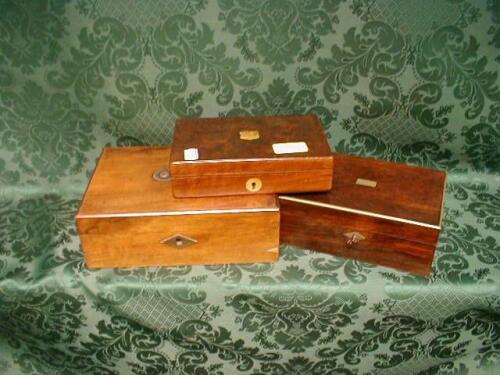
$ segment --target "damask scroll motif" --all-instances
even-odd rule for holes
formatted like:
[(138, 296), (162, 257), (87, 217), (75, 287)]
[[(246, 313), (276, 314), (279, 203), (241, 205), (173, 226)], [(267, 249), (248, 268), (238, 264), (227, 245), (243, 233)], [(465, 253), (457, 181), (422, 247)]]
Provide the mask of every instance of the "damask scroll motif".
[(325, 284), (334, 282), (334, 277), (330, 275), (317, 275), (313, 277), (307, 274), (296, 266), (292, 265), (287, 267), (276, 280), (268, 277), (255, 278), (255, 284), (274, 285), (278, 283), (290, 283), (305, 286), (286, 292), (273, 293), (265, 290), (260, 294), (240, 293), (228, 298), (228, 303), (240, 317), (236, 318), (236, 323), (240, 323), (243, 330), (253, 333), (255, 341), (265, 348), (277, 350), (288, 350), (294, 353), (300, 353), (313, 345), (331, 343), (342, 328), (352, 324), (352, 319), (365, 303), (366, 297), (347, 292), (341, 292), (330, 294), (319, 291), (312, 292), (304, 285)]
[(0, 208), (0, 223), (2, 227), (0, 231), (3, 238), (1, 248), (4, 254), (9, 255), (21, 262), (27, 263), (41, 256), (46, 256), (56, 247), (69, 242), (72, 236), (76, 236), (76, 230), (73, 223), (74, 215), (79, 204), (79, 200), (66, 200), (56, 194), (47, 194), (41, 197), (21, 200), (15, 204), (9, 205), (4, 208)]
[(351, 28), (345, 35), (343, 49), (333, 44), (330, 58), (318, 57), (318, 68), (313, 71), (310, 67), (298, 68), (297, 78), (300, 83), (307, 85), (315, 85), (322, 84), (324, 97), (331, 103), (338, 103), (341, 93), (346, 93), (348, 88), (353, 87), (359, 82), (359, 77), (367, 77), (370, 73), (382, 76), (390, 76), (401, 72), (405, 65), (405, 40), (388, 25), (382, 22), (372, 21), (363, 25), (361, 32), (357, 32), (355, 28)]
[(29, 1), (1, 0), (0, 5), (0, 55), (0, 64), (5, 64), (15, 69), (20, 68), (23, 73), (32, 73), (46, 65), (55, 63), (63, 47), (62, 38), (68, 34), (69, 21), (65, 14), (68, 1), (64, 0), (60, 1), (36, 0)]
[(453, 88), (453, 95), (465, 109), (466, 118), (473, 119), (480, 115), (485, 105), (486, 98), (494, 102), (500, 102), (500, 90), (496, 84), (497, 72), (486, 69), (487, 61), (486, 56), (478, 56), (477, 52), (479, 47), (478, 41), (472, 35), (467, 42), (464, 32), (455, 26), (444, 26), (435, 31), (432, 35), (424, 39), (419, 45), (415, 64), (418, 75), (429, 82), (437, 82)]
[(235, 84), (241, 87), (251, 87), (257, 85), (261, 79), (261, 72), (255, 68), (240, 68), (239, 58), (227, 56), (226, 47), (223, 43), (215, 43), (212, 29), (205, 22), (198, 26), (192, 17), (184, 15), (177, 15), (169, 18), (154, 32), (152, 54), (154, 60), (164, 71), (158, 80), (158, 86), (161, 102), (164, 107), (180, 115), (186, 116), (201, 115), (201, 107), (192, 107), (179, 95), (185, 92), (188, 82), (188, 74), (197, 74), (199, 84), (207, 87), (210, 94), (215, 96), (218, 105), (227, 105), (233, 97)]
[(82, 28), (78, 36), (80, 48), (71, 48), (71, 59), (61, 62), (62, 70), (55, 70), (49, 73), (47, 77), (49, 83), (60, 89), (72, 89), (81, 104), (88, 106), (93, 105), (95, 96), (105, 87), (105, 80), (118, 72), (130, 72), (139, 67), (143, 59), (143, 51), (138, 41), (138, 36), (136, 31), (112, 18), (101, 18), (95, 22), (92, 29)]
[(0, 145), (12, 153), (13, 159), (23, 173), (33, 177), (40, 177), (51, 182), (56, 182), (61, 178), (82, 171), (85, 164), (88, 160), (87, 153), (94, 148), (95, 137), (93, 131), (96, 120), (93, 114), (83, 111), (79, 106), (72, 103), (70, 97), (67, 93), (47, 94), (42, 87), (32, 81), (28, 81), (22, 88), (20, 92), (5, 90), (0, 93)]
[(283, 71), (286, 67), (299, 61), (310, 61), (322, 46), (321, 37), (334, 33), (334, 25), (340, 21), (336, 13), (342, 0), (326, 1), (307, 1), (309, 2), (282, 0), (278, 1), (268, 0), (261, 0), (250, 2), (235, 0), (220, 0), (219, 5), (221, 12), (219, 16), (224, 22), (224, 29), (239, 36), (234, 46), (240, 48), (243, 57), (250, 62), (260, 62), (270, 66), (273, 71)]

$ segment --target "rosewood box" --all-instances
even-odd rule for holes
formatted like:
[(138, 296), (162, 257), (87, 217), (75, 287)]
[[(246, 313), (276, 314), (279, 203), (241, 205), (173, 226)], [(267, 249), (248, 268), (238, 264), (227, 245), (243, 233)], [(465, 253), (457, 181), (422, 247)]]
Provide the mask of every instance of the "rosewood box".
[(319, 119), (313, 115), (303, 116), (277, 116), (181, 119), (177, 120), (172, 148), (171, 167), (173, 193), (177, 197), (190, 197), (315, 191), (325, 191), (331, 188), (333, 161), (331, 152)]
[(175, 199), (172, 195), (168, 169), (170, 154), (170, 148), (131, 147), (127, 148), (109, 148), (104, 150), (92, 177), (76, 217), (76, 221), (87, 265), (91, 268), (106, 267), (117, 267), (268, 262), (277, 261), (279, 254), (279, 214), (277, 198), (271, 195), (238, 196), (210, 198)]
[(429, 274), (441, 227), (442, 211), (446, 176), (445, 172), (413, 166), (338, 154), (334, 154), (335, 176), (332, 190), (325, 193), (318, 193), (287, 195), (280, 195), (281, 227), (281, 241), (285, 243), (345, 257), (361, 260), (423, 275)]

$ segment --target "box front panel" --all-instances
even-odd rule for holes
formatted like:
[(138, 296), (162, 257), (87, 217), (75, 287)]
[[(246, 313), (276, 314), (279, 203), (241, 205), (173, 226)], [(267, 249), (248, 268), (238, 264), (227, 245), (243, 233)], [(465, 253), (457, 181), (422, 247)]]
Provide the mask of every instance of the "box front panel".
[[(439, 231), (428, 228), (415, 228), (415, 232), (426, 236), (426, 243), (417, 241), (421, 238), (418, 234), (412, 235), (412, 226), (394, 223), (394, 230), (391, 236), (388, 229), (392, 223), (382, 223), (377, 219), (364, 217), (358, 214), (343, 212), (321, 207), (312, 206), (290, 201), (280, 200), (281, 221), (280, 238), (281, 242), (347, 258), (360, 260), (422, 275), (429, 274), (438, 237)], [(386, 225), (382, 231), (379, 227)]]
[(189, 197), (219, 196), (234, 195), (262, 194), (294, 192), (307, 190), (312, 191), (325, 191), (331, 189), (332, 183), (332, 176), (331, 169), (327, 170), (296, 173), (274, 173), (239, 175), (230, 175), (189, 177), (175, 178), (172, 179), (172, 189), (174, 196), (178, 198)]
[(279, 211), (271, 212), (196, 214), (166, 216), (114, 217), (78, 219), (77, 223), (88, 268), (156, 266), (239, 263), (268, 262), (277, 261), (279, 254)]

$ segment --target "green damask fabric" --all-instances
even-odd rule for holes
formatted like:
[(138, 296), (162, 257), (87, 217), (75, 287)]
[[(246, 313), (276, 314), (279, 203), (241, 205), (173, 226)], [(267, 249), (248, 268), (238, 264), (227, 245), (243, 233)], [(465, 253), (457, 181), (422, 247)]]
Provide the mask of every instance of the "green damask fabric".
[[(124, 0), (30, 1), (0, 0), (0, 374), (361, 374), (475, 374), (500, 372), (500, 78), (500, 1), (459, 0), (218, 0)], [(261, 264), (103, 270), (86, 269), (73, 220), (82, 195), (102, 147), (170, 143), (175, 119), (188, 116), (217, 116), (316, 113), (321, 119), (333, 150), (449, 170), (443, 231), (429, 279), (381, 267), (282, 245), (280, 261), (270, 265)]]

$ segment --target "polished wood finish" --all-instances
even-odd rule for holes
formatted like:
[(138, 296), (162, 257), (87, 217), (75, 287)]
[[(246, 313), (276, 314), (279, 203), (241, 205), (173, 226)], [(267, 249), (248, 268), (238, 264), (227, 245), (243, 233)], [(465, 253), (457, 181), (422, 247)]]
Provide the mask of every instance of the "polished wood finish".
[(82, 202), (79, 212), (78, 217), (108, 214), (121, 214), (165, 212), (220, 210), (243, 209), (258, 209), (279, 208), (275, 195), (233, 196), (209, 198), (175, 199), (171, 193), (171, 180), (160, 182), (153, 179), (153, 174), (157, 171), (169, 170), (170, 148), (162, 147), (129, 147), (127, 148), (108, 148), (104, 149)]
[(254, 194), (246, 190), (244, 193), (242, 189), (246, 189), (246, 184), (251, 178), (259, 178), (262, 186), (259, 192), (264, 192), (268, 193), (276, 190), (280, 190), (284, 192), (300, 190), (302, 189), (313, 190), (317, 189), (319, 184), (326, 186), (331, 183), (332, 178), (330, 173), (325, 170), (318, 170), (314, 176), (307, 173), (290, 173), (286, 174), (276, 173), (256, 173), (250, 176), (246, 175), (224, 175), (223, 177), (203, 176), (188, 178), (180, 178), (173, 180), (172, 184), (174, 189), (174, 193), (178, 198), (196, 196), (217, 196), (221, 192), (228, 194)]
[[(259, 194), (283, 192), (322, 191), (330, 190), (333, 165), (333, 159), (319, 119), (313, 115), (304, 116), (279, 116), (181, 119), (177, 121), (172, 149), (171, 171), (173, 192), (176, 197), (211, 196), (226, 195)], [(274, 154), (273, 143), (304, 142), (308, 145), (308, 152), (284, 154)], [(184, 150), (197, 147), (200, 159), (191, 161), (184, 160)], [(246, 189), (246, 182), (252, 178), (259, 179), (263, 184), (257, 192)], [(241, 139), (241, 131), (258, 132), (258, 139), (249, 140)]]
[[(379, 230), (380, 220), (356, 214), (329, 209), (290, 201), (281, 200), (281, 222), (280, 239), (283, 243), (323, 252), (347, 258), (355, 259), (424, 275), (429, 274), (436, 242), (439, 234), (438, 230), (426, 229), (394, 222), (386, 222), (386, 233)], [(429, 238), (434, 237), (434, 244), (422, 242), (411, 241), (403, 237), (404, 234), (414, 236), (413, 230), (423, 232)], [(359, 232), (366, 238), (356, 243), (349, 245), (345, 233)]]
[[(174, 216), (156, 216), (89, 218), (79, 219), (78, 224), (87, 265), (90, 268), (115, 267), (160, 266), (207, 264), (274, 262), (279, 258), (279, 216), (277, 212), (258, 212), (256, 213), (240, 213), (206, 214)], [(198, 242), (188, 247), (178, 249), (161, 242), (167, 238), (180, 233)]]
[[(76, 220), (87, 265), (91, 268), (236, 263), (270, 262), (277, 261), (279, 254), (279, 215), (277, 199), (274, 195), (264, 195), (206, 198), (176, 199), (172, 197), (170, 180), (158, 181), (153, 178), (154, 173), (168, 169), (171, 148), (132, 147), (128, 148), (109, 148), (104, 150), (82, 201)], [(196, 241), (189, 246), (181, 248), (165, 243), (166, 239), (178, 236)]]
[[(425, 168), (404, 164), (372, 159), (338, 153), (334, 154), (335, 172), (332, 190), (325, 193), (297, 194), (301, 199), (310, 200), (327, 204), (348, 207), (354, 209), (421, 222), (427, 224), (440, 226), (441, 212), (446, 174), (442, 171)], [(355, 184), (358, 179), (373, 181), (377, 183), (376, 188)]]
[[(345, 257), (361, 260), (423, 275), (429, 274), (441, 227), (441, 217), (446, 175), (444, 172), (400, 164), (361, 158), (347, 155), (335, 154), (335, 168), (334, 185), (330, 193), (298, 194), (280, 197), (281, 225), (280, 236), (281, 242)], [(376, 187), (355, 184), (357, 180), (376, 182)], [(364, 239), (352, 241), (353, 233), (361, 235)]]

